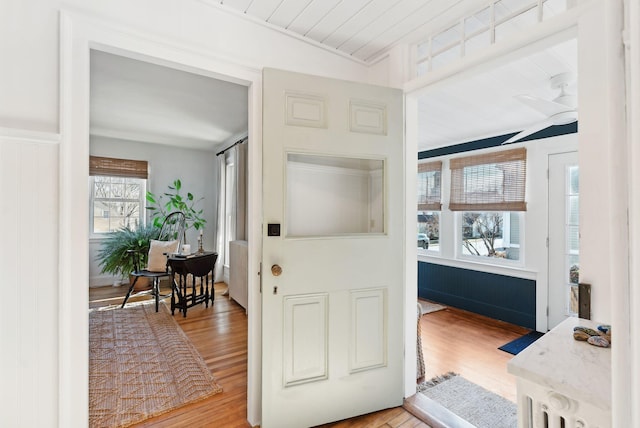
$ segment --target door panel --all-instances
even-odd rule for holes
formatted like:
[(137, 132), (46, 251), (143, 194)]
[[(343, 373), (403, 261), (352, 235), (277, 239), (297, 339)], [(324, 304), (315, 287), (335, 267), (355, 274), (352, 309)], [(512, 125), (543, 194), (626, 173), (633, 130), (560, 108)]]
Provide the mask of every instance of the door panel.
[(579, 264), (579, 237), (578, 230), (579, 226), (578, 209), (579, 198), (578, 171), (578, 156), (577, 152), (549, 155), (549, 211), (548, 215), (549, 233), (549, 256), (548, 329), (552, 329), (569, 316), (575, 316), (577, 311), (577, 295)]
[[(263, 347), (262, 428), (313, 426), (403, 404), (403, 382), (404, 210), (404, 157), (402, 91), (270, 69), (265, 69), (263, 83), (263, 218), (265, 223), (263, 241)], [(274, 265), (281, 266), (281, 274), (275, 275), (269, 268)]]

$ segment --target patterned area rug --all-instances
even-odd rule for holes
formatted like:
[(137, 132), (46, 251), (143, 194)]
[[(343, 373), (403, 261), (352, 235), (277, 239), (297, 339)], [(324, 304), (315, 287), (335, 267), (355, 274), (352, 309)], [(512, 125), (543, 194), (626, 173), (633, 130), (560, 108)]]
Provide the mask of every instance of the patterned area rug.
[(418, 385), (418, 391), (446, 408), (450, 411), (478, 428), (517, 428), (517, 408), (516, 404), (454, 373), (448, 373)]
[(126, 427), (148, 418), (162, 414), (192, 402), (198, 401), (222, 391), (199, 354), (164, 305), (160, 304), (160, 310), (156, 314), (154, 302), (127, 305), (125, 308), (102, 308), (89, 311), (89, 424), (90, 428), (107, 427)]

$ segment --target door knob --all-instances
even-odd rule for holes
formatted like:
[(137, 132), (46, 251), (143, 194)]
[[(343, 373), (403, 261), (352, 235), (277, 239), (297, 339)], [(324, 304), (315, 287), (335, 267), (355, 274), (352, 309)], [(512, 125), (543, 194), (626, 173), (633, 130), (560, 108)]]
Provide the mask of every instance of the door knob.
[(271, 271), (273, 276), (280, 276), (282, 272), (282, 268), (279, 265), (275, 264), (273, 266), (272, 264)]

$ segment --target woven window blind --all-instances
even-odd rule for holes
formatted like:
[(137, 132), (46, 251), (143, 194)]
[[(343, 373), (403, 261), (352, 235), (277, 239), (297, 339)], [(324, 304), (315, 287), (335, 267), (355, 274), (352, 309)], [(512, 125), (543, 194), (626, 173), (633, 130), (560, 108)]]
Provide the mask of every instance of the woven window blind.
[(418, 165), (418, 182), (417, 189), (418, 193), (417, 198), (419, 211), (441, 211), (441, 177), (442, 161), (437, 161), (435, 162), (423, 163)]
[(449, 210), (456, 211), (526, 211), (525, 192), (526, 164), (526, 149), (520, 148), (505, 151), (458, 158), (450, 160), (451, 178), (451, 190)]
[(94, 156), (90, 156), (89, 175), (94, 176), (108, 176), (148, 179), (148, 162), (143, 160), (134, 160), (111, 158)]

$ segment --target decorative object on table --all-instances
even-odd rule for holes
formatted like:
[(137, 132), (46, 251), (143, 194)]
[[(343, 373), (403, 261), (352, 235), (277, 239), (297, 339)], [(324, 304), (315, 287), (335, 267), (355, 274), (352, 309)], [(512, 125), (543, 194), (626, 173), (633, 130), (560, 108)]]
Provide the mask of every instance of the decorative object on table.
[(89, 310), (89, 427), (125, 427), (208, 397), (222, 391), (203, 359), (163, 304), (159, 312), (154, 312), (152, 302), (131, 304), (123, 309), (113, 307)]
[(418, 385), (417, 391), (458, 417), (472, 425), (462, 424), (454, 426), (474, 426), (478, 428), (512, 428), (517, 426), (517, 408), (516, 404), (454, 373), (450, 372), (443, 375), (435, 377), (428, 381)]
[[(140, 263), (146, 265), (151, 240), (157, 239), (160, 230), (151, 224), (133, 229), (129, 227), (124, 227), (116, 231), (109, 234), (102, 242), (101, 248), (97, 252), (96, 258), (101, 268), (101, 273), (105, 273), (113, 275), (119, 278), (127, 278), (135, 268), (134, 264), (128, 252), (131, 250), (138, 251), (142, 256)], [(136, 285), (136, 290), (141, 290), (149, 288), (149, 282), (139, 281)], [(134, 280), (130, 277), (129, 284)]]
[(584, 341), (594, 346), (605, 348), (609, 348), (611, 344), (611, 325), (602, 324), (597, 326), (597, 330), (582, 326), (577, 326), (573, 328), (573, 338), (578, 341)]
[[(172, 184), (168, 186), (168, 191), (157, 195), (149, 191), (146, 194), (146, 199), (149, 204), (146, 208), (151, 214), (151, 218), (154, 225), (159, 228), (163, 223), (168, 215), (174, 212), (179, 211), (185, 215), (185, 232), (190, 229), (201, 230), (205, 227), (206, 221), (203, 217), (203, 209), (197, 209), (196, 207), (204, 198), (196, 198), (193, 194), (188, 191), (185, 197), (181, 194), (182, 184), (180, 179), (175, 179)], [(186, 244), (186, 239), (182, 239)], [(200, 237), (203, 237), (201, 232)]]
[(204, 253), (203, 246), (203, 242), (202, 244), (203, 238), (203, 229), (201, 229), (200, 232), (198, 239), (198, 253), (200, 254)]

